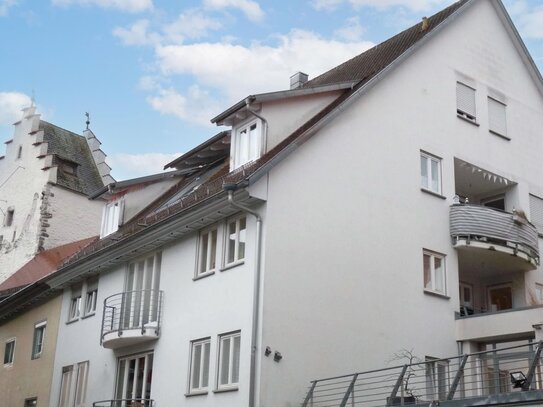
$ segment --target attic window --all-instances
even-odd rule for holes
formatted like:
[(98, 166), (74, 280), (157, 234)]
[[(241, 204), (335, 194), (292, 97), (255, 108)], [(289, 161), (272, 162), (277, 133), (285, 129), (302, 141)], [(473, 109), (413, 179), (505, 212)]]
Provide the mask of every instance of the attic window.
[(59, 165), (59, 167), (64, 174), (74, 175), (74, 177), (77, 173), (77, 164), (69, 161), (60, 160)]
[(234, 136), (232, 141), (231, 152), (231, 170), (238, 168), (260, 157), (262, 150), (263, 143), (262, 140), (262, 128), (260, 120), (254, 120), (233, 129)]
[(8, 227), (12, 226), (14, 217), (14, 208), (9, 208), (7, 211), (5, 218), (4, 226)]
[(118, 227), (122, 220), (123, 202), (122, 200), (118, 200), (105, 205), (103, 212), (101, 230), (100, 237), (102, 238), (117, 231)]
[(473, 88), (460, 82), (457, 82), (457, 115), (475, 123), (476, 121), (476, 90)]

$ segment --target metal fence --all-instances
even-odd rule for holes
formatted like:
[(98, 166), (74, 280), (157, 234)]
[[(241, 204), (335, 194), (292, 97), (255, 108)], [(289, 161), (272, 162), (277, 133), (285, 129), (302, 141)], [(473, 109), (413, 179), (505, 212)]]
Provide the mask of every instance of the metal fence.
[(128, 330), (141, 329), (142, 335), (148, 329), (153, 329), (158, 333), (160, 329), (163, 291), (157, 290), (139, 290), (120, 293), (107, 297), (104, 301), (101, 335), (101, 341), (103, 341), (105, 335), (116, 331), (120, 337), (123, 331)]
[(117, 399), (113, 400), (109, 400), (99, 401), (93, 403), (93, 407), (154, 407), (154, 400), (148, 399)]
[[(486, 400), (484, 404), (492, 404), (492, 398), (504, 401), (503, 395), (508, 394), (510, 400), (527, 400), (527, 396), (531, 391), (543, 389), (542, 358), (543, 342), (529, 344), (468, 354), (445, 359), (435, 359), (388, 368), (312, 381), (301, 407), (345, 407), (350, 406), (385, 407), (401, 405), (433, 404), (438, 406), (441, 402), (466, 400), (458, 405), (474, 405), (477, 398)], [(543, 392), (537, 396), (543, 399)]]

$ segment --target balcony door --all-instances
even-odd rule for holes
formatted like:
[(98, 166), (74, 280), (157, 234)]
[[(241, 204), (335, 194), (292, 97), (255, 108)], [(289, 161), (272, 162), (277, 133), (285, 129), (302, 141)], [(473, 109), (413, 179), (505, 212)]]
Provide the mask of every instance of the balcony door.
[(513, 308), (512, 289), (511, 284), (501, 284), (501, 285), (488, 286), (488, 303), (489, 311), (493, 312), (498, 311), (511, 309)]
[(150, 326), (157, 323), (159, 300), (159, 291), (161, 260), (161, 254), (158, 253), (151, 256), (129, 264), (127, 273), (123, 319), (123, 327), (126, 329), (140, 327)]
[(461, 283), (459, 285), (459, 290), (460, 290), (459, 294), (461, 309), (461, 315), (470, 315), (474, 313), (473, 300), (473, 287), (471, 284)]
[(150, 397), (151, 390), (153, 359), (153, 353), (148, 353), (119, 359), (117, 379), (115, 407), (151, 407)]

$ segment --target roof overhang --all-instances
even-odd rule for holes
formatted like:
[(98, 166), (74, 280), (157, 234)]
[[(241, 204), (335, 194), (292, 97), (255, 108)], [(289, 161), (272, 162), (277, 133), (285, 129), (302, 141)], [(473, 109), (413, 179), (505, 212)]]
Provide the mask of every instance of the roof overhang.
[(297, 89), (280, 91), (251, 95), (248, 96), (212, 119), (211, 122), (220, 125), (225, 124), (225, 120), (242, 109), (246, 108), (248, 103), (261, 103), (283, 99), (305, 96), (341, 90), (350, 89), (356, 85), (357, 81), (351, 81), (340, 83), (315, 87), (301, 88)]

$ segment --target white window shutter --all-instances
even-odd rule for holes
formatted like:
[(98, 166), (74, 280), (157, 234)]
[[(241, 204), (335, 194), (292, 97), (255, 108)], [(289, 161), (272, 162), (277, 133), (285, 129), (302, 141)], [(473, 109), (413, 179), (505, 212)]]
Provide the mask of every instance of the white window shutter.
[(536, 227), (539, 233), (539, 234), (543, 234), (543, 199), (530, 194), (529, 199), (530, 197), (530, 215), (531, 221)]
[(494, 132), (501, 135), (505, 136), (507, 135), (506, 116), (506, 105), (494, 99), (488, 97), (489, 119), (489, 129)]
[(457, 81), (457, 110), (462, 113), (464, 113), (474, 118), (476, 117), (476, 110), (475, 89), (472, 88)]

